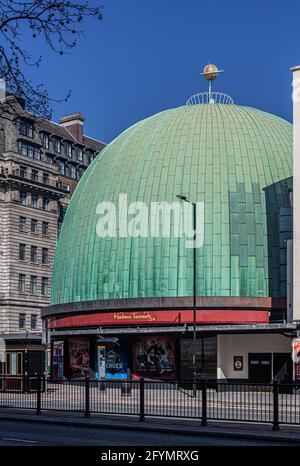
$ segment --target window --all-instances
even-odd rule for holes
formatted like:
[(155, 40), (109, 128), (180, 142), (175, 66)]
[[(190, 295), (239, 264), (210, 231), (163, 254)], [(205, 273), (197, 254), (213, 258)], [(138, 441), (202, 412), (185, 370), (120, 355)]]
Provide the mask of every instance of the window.
[(49, 233), (49, 223), (47, 222), (43, 222), (42, 225), (42, 234), (44, 235), (48, 235)]
[(43, 197), (43, 201), (42, 206), (43, 210), (48, 210), (49, 206), (49, 199), (45, 197)]
[(20, 194), (20, 199), (19, 197), (20, 204), (25, 205), (26, 205), (26, 192), (21, 191)]
[(42, 295), (47, 296), (48, 294), (48, 278), (46, 277), (42, 277)]
[(37, 292), (37, 276), (31, 276), (30, 279), (30, 293), (32, 294), (36, 294)]
[(86, 156), (87, 164), (90, 164), (92, 160), (92, 155), (91, 151), (86, 149)]
[(70, 165), (69, 169), (70, 173), (70, 177), (74, 179), (76, 179), (76, 167), (74, 165)]
[(19, 231), (24, 232), (26, 231), (26, 218), (21, 216), (20, 218), (19, 216)]
[(19, 246), (19, 260), (24, 261), (26, 260), (26, 245), (22, 243), (20, 243)]
[(27, 174), (27, 168), (22, 166), (20, 168), (20, 177), (25, 178), (26, 178)]
[(80, 147), (78, 147), (77, 150), (77, 160), (82, 161), (83, 159), (83, 149)]
[(53, 142), (54, 144), (54, 150), (55, 152), (60, 154), (61, 152), (61, 140), (59, 138), (55, 137)]
[(91, 152), (91, 163), (94, 159), (95, 161), (96, 156), (97, 158), (97, 153), (96, 153), (92, 151)]
[(31, 246), (31, 261), (32, 263), (36, 263), (37, 261), (37, 247), (35, 246)]
[(50, 155), (48, 155), (47, 158), (47, 163), (52, 164), (54, 163), (54, 157)]
[(45, 184), (49, 184), (49, 174), (45, 173), (43, 173), (43, 183)]
[(27, 137), (32, 138), (33, 138), (33, 127), (32, 123), (30, 123), (25, 121), (21, 121), (20, 124), (20, 134)]
[(72, 156), (72, 144), (69, 142), (67, 142), (66, 145), (66, 155), (71, 158)]
[(90, 163), (95, 159), (97, 154), (95, 153), (91, 150), (89, 150), (89, 156), (88, 163)]
[(18, 287), (19, 293), (25, 293), (25, 274), (19, 274), (19, 282)]
[(62, 207), (64, 206), (60, 205), (59, 212), (59, 217), (62, 221), (66, 213), (67, 209), (67, 207)]
[(32, 314), (31, 317), (31, 330), (33, 330), (37, 329), (37, 316), (36, 314)]
[(59, 161), (58, 164), (58, 170), (60, 174), (64, 175), (65, 173), (65, 163), (63, 161)]
[(39, 197), (35, 194), (32, 194), (31, 197), (31, 207), (37, 208), (38, 198)]
[(19, 329), (24, 329), (26, 326), (26, 314), (22, 313), (20, 313), (19, 316)]
[(63, 191), (64, 190), (69, 192), (70, 190), (70, 186), (67, 184), (62, 184)]
[(37, 225), (38, 223), (36, 219), (32, 219), (31, 222), (31, 231), (32, 233), (36, 233), (38, 232), (37, 229)]
[(38, 171), (33, 169), (32, 168), (31, 175), (31, 180), (35, 182), (38, 181)]
[(46, 133), (42, 133), (42, 145), (45, 149), (49, 149), (49, 135)]
[(23, 142), (21, 142), (20, 146), (21, 154), (25, 156), (39, 160), (40, 160), (40, 152), (39, 148)]
[[(6, 355), (6, 374), (9, 375), (15, 376), (19, 375), (22, 375), (22, 353), (20, 352), (7, 352)], [(25, 316), (25, 322), (24, 327), (20, 327), (20, 329), (25, 327), (26, 322), (26, 318), (25, 314), (20, 314), (19, 317), (19, 326), (20, 324), (21, 315)]]
[(48, 250), (47, 248), (42, 248), (42, 264), (47, 264), (49, 263)]

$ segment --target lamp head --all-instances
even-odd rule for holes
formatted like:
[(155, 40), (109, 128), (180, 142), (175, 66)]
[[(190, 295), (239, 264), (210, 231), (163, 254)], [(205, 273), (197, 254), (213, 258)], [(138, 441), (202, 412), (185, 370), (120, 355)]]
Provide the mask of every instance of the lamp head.
[(188, 202), (189, 202), (186, 196), (182, 195), (176, 195), (176, 197), (183, 201)]

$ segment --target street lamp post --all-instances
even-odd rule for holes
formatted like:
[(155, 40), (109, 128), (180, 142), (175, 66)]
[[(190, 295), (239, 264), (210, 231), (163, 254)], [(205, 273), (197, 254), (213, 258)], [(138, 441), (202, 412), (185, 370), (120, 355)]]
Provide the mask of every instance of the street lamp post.
[(193, 256), (193, 352), (192, 356), (193, 378), (193, 396), (196, 397), (197, 389), (197, 376), (196, 355), (196, 342), (197, 344), (196, 335), (197, 309), (196, 300), (196, 282), (197, 276), (196, 253), (196, 225), (197, 227), (196, 220), (197, 222), (196, 215), (196, 203), (188, 200), (186, 196), (182, 195), (177, 195), (176, 197), (185, 202), (190, 203), (193, 207), (193, 228), (194, 234), (193, 241), (194, 239)]

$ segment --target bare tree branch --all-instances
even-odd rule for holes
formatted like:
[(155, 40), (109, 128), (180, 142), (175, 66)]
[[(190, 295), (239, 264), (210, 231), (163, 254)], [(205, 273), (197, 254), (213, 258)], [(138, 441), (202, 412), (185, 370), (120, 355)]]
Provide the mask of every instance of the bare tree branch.
[(8, 91), (24, 100), (28, 111), (45, 118), (51, 118), (51, 103), (67, 100), (70, 95), (70, 91), (62, 100), (49, 96), (47, 90), (42, 84), (38, 85), (26, 77), (26, 67), (30, 66), (39, 67), (41, 63), (42, 57), (34, 58), (22, 40), (25, 25), (32, 34), (33, 38), (43, 38), (51, 50), (61, 55), (68, 53), (70, 49), (75, 47), (78, 39), (82, 36), (84, 31), (81, 26), (86, 18), (102, 19), (102, 7), (91, 5), (89, 0), (80, 2), (52, 0), (34, 0), (30, 1), (14, 0), (0, 0), (0, 79), (5, 80)]

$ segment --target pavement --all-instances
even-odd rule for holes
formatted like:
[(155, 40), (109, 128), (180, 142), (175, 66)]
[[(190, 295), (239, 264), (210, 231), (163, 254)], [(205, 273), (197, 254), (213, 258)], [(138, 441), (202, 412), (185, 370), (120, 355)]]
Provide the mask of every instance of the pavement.
[(287, 425), (281, 426), (279, 431), (273, 431), (271, 424), (243, 423), (234, 423), (226, 421), (219, 422), (209, 421), (207, 426), (201, 426), (201, 420), (150, 417), (146, 418), (144, 422), (139, 422), (139, 418), (135, 416), (105, 415), (98, 415), (92, 414), (89, 418), (85, 418), (83, 413), (47, 412), (38, 415), (33, 411), (0, 408), (0, 420), (9, 421), (31, 422), (52, 425), (91, 428), (96, 428), (125, 431), (146, 432), (182, 435), (210, 437), (229, 439), (240, 439), (279, 443), (282, 444), (289, 444), (300, 445), (300, 426), (294, 426)]

